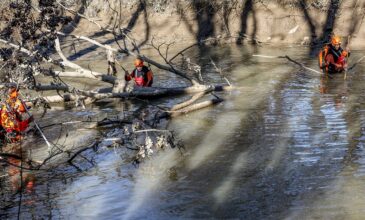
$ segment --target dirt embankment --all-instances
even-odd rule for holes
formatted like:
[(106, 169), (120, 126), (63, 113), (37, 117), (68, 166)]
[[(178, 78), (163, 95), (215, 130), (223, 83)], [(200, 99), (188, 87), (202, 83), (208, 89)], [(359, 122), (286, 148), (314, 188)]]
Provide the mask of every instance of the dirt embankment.
[[(351, 49), (364, 48), (365, 26), (363, 21), (365, 13), (365, 3), (357, 0), (339, 1), (341, 0), (282, 1), (278, 0), (272, 1), (265, 0), (261, 1), (248, 0), (244, 1), (188, 1), (184, 0), (176, 1), (163, 0), (155, 1), (140, 1), (136, 0), (128, 1), (111, 0), (106, 2), (101, 0), (93, 0), (87, 5), (81, 6), (79, 11), (108, 28), (118, 27), (130, 29), (134, 37), (142, 46), (149, 42), (154, 37), (159, 40), (184, 44), (194, 42), (211, 37), (225, 37), (230, 36), (233, 42), (240, 43), (247, 41), (270, 43), (297, 44), (316, 46), (325, 42), (332, 32), (343, 37), (343, 43), (346, 44), (350, 35)], [(72, 30), (80, 34), (99, 36), (102, 32), (97, 35), (98, 27), (83, 19), (75, 19), (76, 29)]]

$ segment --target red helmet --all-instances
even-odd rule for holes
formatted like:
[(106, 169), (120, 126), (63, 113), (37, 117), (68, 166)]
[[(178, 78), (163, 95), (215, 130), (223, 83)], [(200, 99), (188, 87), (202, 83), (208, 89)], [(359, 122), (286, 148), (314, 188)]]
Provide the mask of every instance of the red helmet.
[(136, 67), (142, 67), (143, 65), (143, 60), (138, 58), (134, 61), (135, 68)]
[(331, 43), (332, 45), (336, 45), (341, 44), (341, 40), (339, 36), (333, 36), (331, 39)]

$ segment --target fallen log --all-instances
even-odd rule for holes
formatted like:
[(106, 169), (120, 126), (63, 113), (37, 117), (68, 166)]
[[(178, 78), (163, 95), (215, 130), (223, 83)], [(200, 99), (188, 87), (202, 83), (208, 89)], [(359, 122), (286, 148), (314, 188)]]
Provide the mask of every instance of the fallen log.
[(223, 101), (223, 99), (217, 99), (215, 98), (210, 100), (201, 102), (181, 109), (180, 110), (168, 112), (170, 117), (175, 117), (179, 116), (183, 114), (185, 114), (198, 110), (205, 108), (209, 106), (217, 104)]
[[(107, 88), (101, 89), (97, 92), (93, 91), (86, 91), (80, 90), (78, 91), (79, 95), (76, 95), (68, 93), (61, 95), (63, 96), (58, 95), (41, 97), (49, 103), (58, 103), (72, 101), (80, 100), (84, 100), (88, 98), (92, 98), (92, 100), (99, 100), (109, 98), (128, 98), (132, 97), (137, 98), (158, 98), (162, 97), (178, 95), (200, 93), (204, 93), (196, 97), (192, 102), (187, 104), (189, 105), (206, 93), (213, 91), (230, 91), (235, 88), (232, 86), (223, 85), (217, 84), (219, 85), (202, 85), (183, 87), (168, 88), (156, 87), (135, 87), (133, 91), (130, 92), (114, 93), (111, 92), (112, 88)], [(184, 107), (188, 105), (183, 106)]]
[(230, 91), (235, 87), (224, 85), (219, 85), (198, 85), (186, 87), (165, 88), (157, 87), (135, 87), (133, 91), (129, 92), (115, 93), (105, 93), (86, 91), (79, 90), (81, 95), (97, 99), (112, 98), (125, 98), (129, 97), (148, 98), (155, 98), (167, 96), (179, 95), (186, 94), (190, 94), (202, 92), (217, 91)]
[(170, 109), (170, 111), (175, 111), (181, 109), (190, 105), (200, 98), (204, 96), (207, 93), (205, 92), (202, 92), (195, 94), (193, 97), (185, 102), (177, 104)]
[(65, 85), (45, 85), (39, 84), (34, 87), (34, 89), (37, 91), (43, 91), (56, 90), (60, 91), (69, 92), (70, 89), (69, 86)]
[(80, 96), (78, 97), (72, 94), (65, 94), (62, 96), (58, 95), (50, 96), (41, 97), (49, 103), (59, 103), (63, 102), (76, 101), (77, 99), (82, 100), (86, 99), (88, 97), (82, 96)]

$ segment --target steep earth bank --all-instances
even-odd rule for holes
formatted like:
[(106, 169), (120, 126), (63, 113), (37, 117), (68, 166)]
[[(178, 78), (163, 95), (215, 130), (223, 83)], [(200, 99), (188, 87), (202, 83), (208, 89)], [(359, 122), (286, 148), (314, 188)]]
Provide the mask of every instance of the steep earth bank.
[[(350, 37), (350, 45), (351, 49), (364, 48), (365, 26), (363, 22), (365, 3), (355, 0), (341, 1), (331, 0), (294, 1), (290, 0), (284, 1), (255, 1), (251, 0), (243, 1), (187, 1), (183, 0), (177, 1), (162, 0), (156, 1), (145, 1), (93, 0), (78, 8), (80, 12), (95, 20), (103, 26), (111, 28), (116, 27), (126, 28), (132, 31), (133, 36), (141, 46), (146, 46), (152, 38), (177, 44), (183, 44), (195, 42), (211, 37), (229, 37), (233, 43), (256, 42), (283, 44), (294, 44), (311, 45), (314, 51), (317, 46), (328, 40), (331, 33), (342, 36), (345, 45)], [(75, 29), (70, 29), (75, 33), (97, 37), (109, 37), (95, 25), (84, 19), (75, 19)]]

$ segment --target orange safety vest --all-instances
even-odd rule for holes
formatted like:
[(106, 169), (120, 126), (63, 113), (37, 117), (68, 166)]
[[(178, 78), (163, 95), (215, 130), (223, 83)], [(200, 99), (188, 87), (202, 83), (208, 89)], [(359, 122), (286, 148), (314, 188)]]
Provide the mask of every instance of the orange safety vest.
[(4, 105), (2, 109), (1, 110), (1, 123), (2, 127), (6, 130), (10, 129), (13, 130), (19, 130), (19, 128), (18, 123), (16, 119), (16, 115), (15, 112), (14, 112), (5, 105)]
[[(343, 66), (346, 62), (346, 58), (348, 58), (348, 53), (341, 48), (340, 49), (336, 51), (329, 45), (325, 45), (319, 53), (318, 55), (319, 67), (322, 71), (329, 72), (335, 71), (336, 72), (338, 68), (332, 64), (327, 62), (327, 55), (331, 54), (333, 57), (333, 59), (334, 63), (339, 64)], [(345, 54), (342, 52), (346, 52)]]
[(126, 75), (125, 78), (126, 82), (127, 81), (131, 80), (133, 77), (136, 85), (142, 87), (151, 87), (153, 82), (153, 74), (151, 70), (147, 67), (145, 66), (143, 66), (140, 72), (137, 68), (134, 69), (130, 75)]
[(3, 106), (1, 110), (1, 115), (0, 113), (1, 121), (1, 125), (2, 125), (4, 129), (8, 130), (8, 129), (17, 131), (19, 132), (25, 130), (27, 126), (18, 119), (18, 115), (25, 112), (25, 107), (23, 103), (18, 99), (13, 99), (9, 98)]

